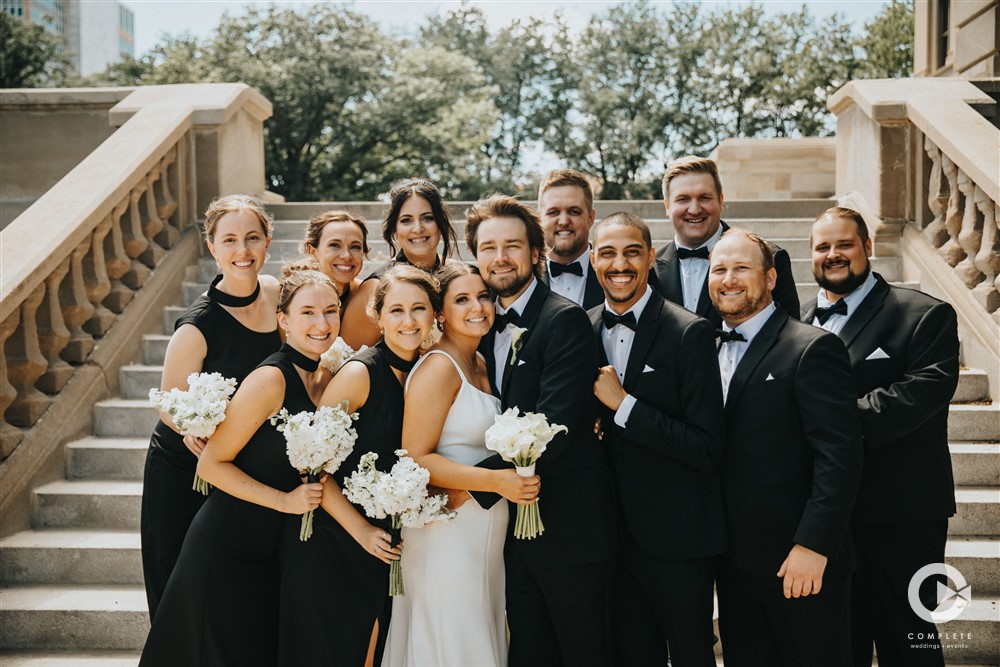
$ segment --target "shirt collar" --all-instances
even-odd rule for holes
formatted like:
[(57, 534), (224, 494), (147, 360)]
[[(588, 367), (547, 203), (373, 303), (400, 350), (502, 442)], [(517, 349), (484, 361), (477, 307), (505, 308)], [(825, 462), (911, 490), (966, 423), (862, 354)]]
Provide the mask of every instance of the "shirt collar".
[(771, 316), (777, 310), (773, 301), (751, 318), (735, 327), (731, 327), (723, 321), (722, 327), (724, 331), (731, 331), (735, 329), (745, 337), (748, 345), (760, 331)]
[[(843, 298), (847, 306), (847, 316), (849, 317), (864, 300), (877, 283), (874, 272), (870, 271), (864, 282)], [(817, 307), (829, 308), (833, 303), (827, 298), (825, 289), (820, 288), (817, 299)]]
[[(642, 297), (630, 308), (624, 313), (621, 314), (624, 315), (630, 312), (634, 314), (636, 322), (638, 322), (643, 312), (651, 297), (652, 293), (651, 287), (647, 284), (646, 289)], [(615, 313), (615, 312), (607, 300), (604, 303), (604, 308), (609, 311)]]
[(696, 247), (690, 247), (680, 242), (679, 237), (675, 235), (674, 240), (675, 246), (691, 250), (696, 250), (702, 247), (707, 247), (710, 253), (714, 246), (721, 236), (723, 231), (721, 223), (715, 233), (704, 243)]
[(501, 315), (506, 313), (513, 308), (519, 315), (523, 315), (526, 307), (537, 285), (537, 280), (532, 274), (531, 281), (526, 289), (516, 301), (507, 308), (503, 308), (500, 304), (498, 299), (496, 303), (496, 312)]

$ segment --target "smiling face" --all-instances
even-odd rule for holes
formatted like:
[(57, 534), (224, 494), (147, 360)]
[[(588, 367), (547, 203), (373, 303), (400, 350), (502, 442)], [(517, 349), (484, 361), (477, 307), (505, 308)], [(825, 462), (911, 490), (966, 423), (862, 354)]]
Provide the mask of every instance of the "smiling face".
[(545, 243), (551, 250), (551, 260), (567, 263), (574, 261), (584, 253), (588, 246), (588, 236), (595, 219), (595, 210), (588, 207), (583, 189), (572, 185), (552, 187), (544, 191), (540, 197), (539, 202), (541, 221), (545, 234)]
[(496, 217), (483, 220), (480, 224), (477, 231), (476, 255), (478, 264), (486, 284), (501, 297), (501, 303), (512, 303), (529, 284), (533, 276), (533, 268), (539, 257), (539, 251), (530, 247), (525, 223), (518, 218)]
[(357, 225), (349, 221), (329, 222), (323, 227), (317, 248), (307, 244), (307, 251), (317, 260), (318, 268), (335, 282), (341, 288), (352, 281), (362, 269), (364, 258), (364, 239), (361, 231)]
[(479, 275), (470, 273), (459, 277), (450, 282), (443, 296), (443, 304), (439, 319), (443, 326), (444, 333), (450, 336), (457, 335), (480, 338), (488, 333), (495, 317), (495, 308), (487, 286)]
[(386, 344), (401, 358), (412, 359), (432, 328), (434, 320), (434, 311), (427, 293), (418, 286), (408, 282), (396, 281), (387, 290), (377, 319)]
[(814, 223), (811, 234), (812, 264), (814, 276), (817, 282), (830, 296), (841, 297), (851, 293), (865, 281), (870, 271), (871, 239), (862, 241), (855, 222), (846, 218), (827, 215), (822, 217)]
[(723, 196), (717, 192), (712, 176), (707, 173), (690, 173), (677, 176), (670, 180), (667, 195), (664, 205), (674, 227), (677, 238), (686, 247), (697, 248), (710, 239), (720, 227), (723, 204)]
[(438, 245), (441, 239), (441, 233), (429, 202), (425, 198), (418, 195), (412, 195), (402, 205), (395, 229), (395, 240), (411, 262), (419, 266), (430, 267), (435, 263)]
[(286, 342), (297, 350), (311, 358), (318, 359), (330, 346), (339, 334), (340, 322), (339, 312), (340, 308), (339, 296), (333, 286), (328, 283), (324, 284), (310, 283), (299, 288), (292, 297), (285, 312), (279, 312), (277, 316), (279, 325), (286, 333)]
[(266, 236), (259, 220), (249, 212), (242, 210), (235, 210), (224, 214), (217, 222), (213, 237), (208, 243), (208, 248), (219, 265), (224, 276), (235, 278), (251, 277), (255, 279), (263, 266), (270, 239)]
[(616, 224), (608, 225), (603, 222), (595, 234), (591, 259), (597, 278), (605, 293), (606, 298), (616, 312), (620, 314), (624, 313), (636, 303), (645, 294), (649, 271), (655, 263), (655, 250), (646, 244), (640, 229), (631, 226)]
[(708, 289), (713, 305), (730, 327), (735, 327), (759, 312), (771, 302), (771, 295), (776, 279), (775, 268), (765, 270), (763, 257), (758, 244), (740, 234), (726, 233), (715, 245), (711, 254), (708, 281)]

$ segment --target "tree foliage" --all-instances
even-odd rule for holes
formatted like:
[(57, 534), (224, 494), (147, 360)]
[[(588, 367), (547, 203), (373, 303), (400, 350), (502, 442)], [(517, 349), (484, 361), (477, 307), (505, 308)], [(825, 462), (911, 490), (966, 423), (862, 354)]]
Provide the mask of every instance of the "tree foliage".
[(857, 46), (861, 49), (864, 55), (864, 60), (859, 72), (859, 77), (870, 78), (904, 78), (910, 76), (913, 70), (913, 45), (914, 29), (913, 0), (892, 0), (874, 19), (865, 25), (865, 29), (856, 41)]
[(0, 11), (0, 88), (27, 88), (43, 86), (59, 85), (65, 78), (71, 66), (65, 52), (63, 40), (49, 32), (39, 25), (26, 25), (5, 11)]

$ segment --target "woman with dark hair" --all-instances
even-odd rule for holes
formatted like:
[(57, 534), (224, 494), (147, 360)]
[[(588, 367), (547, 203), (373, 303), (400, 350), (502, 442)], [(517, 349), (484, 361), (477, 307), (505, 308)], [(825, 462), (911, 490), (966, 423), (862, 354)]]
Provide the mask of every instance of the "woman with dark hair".
[(330, 374), (318, 370), (318, 359), (334, 340), (339, 330), (339, 298), (335, 286), (325, 274), (309, 270), (288, 273), (282, 280), (278, 300), (278, 324), (285, 333), (286, 342), (246, 377), (231, 401), (224, 420), (210, 438), (198, 462), (198, 474), (215, 488), (193, 521), (144, 647), (140, 665), (228, 665), (272, 667), (277, 662), (279, 613), (279, 546), (287, 514), (300, 515), (318, 507), (323, 493), (322, 483), (304, 483), (287, 459), (285, 438), (268, 419), (285, 407), (291, 414), (315, 410)]
[[(432, 272), (445, 265), (458, 244), (456, 233), (452, 227), (446, 205), (438, 189), (429, 180), (417, 178), (398, 181), (390, 188), (390, 206), (382, 225), (384, 239), (396, 256), (365, 279), (358, 290), (359, 298), (347, 307), (344, 315), (351, 323), (351, 330), (344, 337), (346, 342), (356, 349), (361, 345), (373, 345), (380, 338), (375, 322), (365, 316), (365, 306), (378, 280), (387, 269), (398, 264), (408, 264)], [(443, 248), (439, 256), (437, 249), (443, 241)]]
[(328, 384), (319, 405), (336, 406), (348, 402), (348, 412), (358, 412), (354, 427), (358, 434), (354, 450), (324, 485), (322, 511), (314, 516), (314, 534), (307, 543), (298, 540), (299, 521), (287, 520), (282, 544), (281, 629), (279, 664), (288, 667), (310, 664), (318, 659), (324, 664), (362, 666), (369, 654), (378, 616), (383, 616), (388, 589), (388, 564), (400, 557), (401, 549), (391, 545), (388, 521), (368, 519), (361, 508), (350, 503), (342, 492), (344, 478), (354, 473), (364, 453), (377, 452), (376, 468), (387, 472), (397, 460), (394, 452), (400, 448), (403, 417), (403, 384), (418, 355), (419, 348), (433, 326), (438, 303), (437, 281), (424, 271), (402, 263), (387, 270), (374, 285), (368, 311), (380, 330), (381, 341), (346, 362)]
[[(175, 329), (165, 353), (160, 390), (188, 389), (187, 379), (191, 373), (217, 373), (240, 382), (281, 344), (276, 322), (277, 280), (261, 273), (274, 226), (270, 215), (256, 199), (246, 195), (231, 195), (214, 200), (205, 212), (204, 237), (208, 248), (220, 268), (207, 292), (198, 298), (175, 323)], [(207, 497), (192, 488), (198, 457), (206, 444), (203, 439), (179, 434), (169, 414), (162, 413), (152, 435), (145, 464), (141, 510), (142, 563), (150, 618), (155, 617), (160, 601), (178, 557), (188, 528)]]

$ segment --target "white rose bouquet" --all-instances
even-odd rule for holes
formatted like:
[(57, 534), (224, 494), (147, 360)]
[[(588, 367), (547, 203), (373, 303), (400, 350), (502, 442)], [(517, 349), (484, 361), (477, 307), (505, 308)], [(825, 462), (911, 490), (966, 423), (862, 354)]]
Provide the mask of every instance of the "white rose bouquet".
[[(378, 470), (375, 465), (378, 455), (372, 451), (362, 456), (357, 470), (350, 477), (345, 478), (343, 492), (350, 501), (361, 506), (368, 517), (378, 519), (390, 517), (391, 523), (392, 546), (399, 544), (399, 532), (402, 527), (419, 527), (436, 520), (450, 520), (456, 513), (446, 508), (447, 495), (428, 495), (429, 472), (406, 455), (406, 450), (400, 449), (395, 452), (399, 459), (388, 473)], [(400, 560), (394, 560), (390, 566), (390, 595), (404, 595)]]
[(336, 374), (341, 366), (360, 352), (368, 348), (368, 345), (362, 345), (360, 349), (356, 351), (352, 348), (339, 336), (330, 347), (321, 355), (319, 363), (321, 367), (327, 370), (332, 374)]
[[(495, 423), (485, 432), (485, 443), (487, 448), (500, 454), (505, 461), (514, 463), (518, 475), (525, 477), (534, 475), (535, 463), (544, 452), (548, 443), (560, 432), (568, 432), (567, 427), (556, 424), (549, 424), (544, 414), (526, 412), (523, 416), (518, 416), (518, 407), (513, 407), (495, 417)], [(521, 539), (532, 539), (542, 534), (544, 530), (537, 502), (529, 505), (518, 505), (514, 531), (514, 537)]]
[[(237, 381), (232, 378), (226, 378), (218, 373), (193, 373), (187, 377), (188, 388), (187, 392), (176, 387), (167, 392), (151, 388), (149, 394), (149, 402), (155, 408), (169, 415), (181, 434), (199, 438), (209, 438), (224, 419), (229, 400), (236, 389)], [(196, 472), (192, 485), (192, 489), (207, 496), (211, 486), (199, 477)]]
[[(357, 435), (350, 422), (358, 418), (357, 413), (348, 414), (346, 401), (339, 407), (322, 406), (315, 412), (305, 411), (292, 415), (284, 408), (271, 418), (271, 424), (277, 424), (277, 430), (285, 436), (286, 450), (291, 466), (307, 473), (309, 483), (317, 482), (321, 472), (334, 473), (353, 450)], [(302, 515), (299, 540), (306, 541), (312, 536), (314, 509)]]

